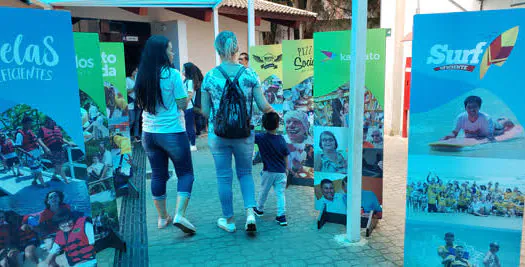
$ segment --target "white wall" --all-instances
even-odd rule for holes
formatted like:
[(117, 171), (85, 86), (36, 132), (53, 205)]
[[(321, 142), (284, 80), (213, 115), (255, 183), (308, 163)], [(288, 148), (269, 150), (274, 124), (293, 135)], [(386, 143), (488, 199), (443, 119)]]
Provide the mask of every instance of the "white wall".
[[(175, 21), (182, 22), (177, 24), (179, 34), (184, 35), (183, 31), (185, 27), (186, 43), (179, 37), (179, 53), (180, 63), (193, 62), (205, 73), (215, 66), (215, 54), (213, 45), (214, 39), (213, 22), (206, 22), (199, 20), (161, 8), (148, 8), (148, 16), (140, 16), (130, 12), (118, 8), (106, 7), (102, 8), (94, 7), (71, 7), (72, 16), (84, 18), (93, 18), (111, 20), (116, 20), (170, 24)], [(219, 19), (219, 31), (228, 30), (236, 33), (240, 47), (240, 51), (247, 51), (247, 23), (220, 16)], [(256, 44), (262, 43), (261, 33), (270, 31), (270, 23), (266, 21), (261, 21), (261, 25), (256, 27)], [(160, 33), (157, 28), (153, 34)]]
[[(400, 13), (400, 10), (396, 10), (396, 5), (399, 1), (404, 2), (404, 22), (399, 24), (404, 36), (412, 32), (413, 24), (413, 18), (419, 5), (419, 14), (462, 12), (464, 11), (453, 3), (454, 2), (469, 11), (478, 11), (481, 3), (477, 0), (390, 0), (388, 1), (382, 1), (381, 14), (381, 28), (392, 28), (392, 37), (387, 40), (386, 76), (385, 87), (385, 134), (391, 133), (395, 135), (400, 135), (402, 128), (402, 105), (404, 80), (404, 70), (406, 58), (412, 56), (412, 51), (411, 42), (397, 42), (394, 37), (399, 30), (396, 26), (396, 19)], [(483, 10), (505, 9), (511, 8), (511, 0), (485, 0)], [(403, 55), (395, 53), (395, 47), (402, 45)], [(400, 60), (402, 64), (396, 66), (392, 65)], [(515, 7), (522, 8), (525, 6)], [(396, 57), (401, 57), (396, 60)]]

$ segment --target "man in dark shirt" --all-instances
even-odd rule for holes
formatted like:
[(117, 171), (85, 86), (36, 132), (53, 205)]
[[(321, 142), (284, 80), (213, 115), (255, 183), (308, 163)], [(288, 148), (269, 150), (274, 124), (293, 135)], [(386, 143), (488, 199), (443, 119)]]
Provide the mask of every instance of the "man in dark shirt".
[(344, 97), (344, 91), (342, 88), (338, 88), (337, 93), (338, 93), (338, 97), (332, 100), (332, 126), (341, 127), (343, 126), (343, 123), (341, 119), (341, 113), (343, 109)]
[(279, 115), (274, 112), (263, 114), (263, 127), (268, 131), (263, 134), (257, 134), (255, 138), (255, 142), (258, 146), (262, 159), (264, 165), (261, 180), (261, 191), (259, 197), (257, 208), (254, 209), (256, 215), (261, 216), (264, 214), (263, 209), (270, 189), (273, 185), (277, 198), (277, 207), (278, 211), (276, 220), (282, 227), (287, 225), (285, 214), (285, 191), (287, 179), (287, 173), (288, 159), (289, 151), (285, 139), (276, 132), (279, 125)]

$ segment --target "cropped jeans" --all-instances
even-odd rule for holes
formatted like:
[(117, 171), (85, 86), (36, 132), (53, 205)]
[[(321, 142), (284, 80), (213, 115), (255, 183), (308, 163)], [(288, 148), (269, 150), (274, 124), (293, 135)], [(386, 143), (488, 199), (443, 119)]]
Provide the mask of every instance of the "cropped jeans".
[(256, 207), (255, 194), (255, 189), (254, 180), (252, 174), (252, 158), (254, 147), (254, 134), (253, 131), (250, 137), (242, 139), (228, 139), (219, 137), (212, 133), (208, 134), (208, 143), (215, 162), (219, 196), (222, 208), (223, 215), (226, 219), (234, 216), (233, 207), (233, 202), (232, 183), (233, 181), (232, 156), (235, 160), (236, 174), (240, 184), (245, 208), (252, 208)]
[(194, 180), (194, 177), (190, 147), (186, 132), (176, 133), (151, 133), (143, 132), (142, 139), (142, 143), (149, 160), (152, 169), (151, 186), (152, 195), (154, 200), (162, 200), (166, 199), (166, 185), (169, 178), (169, 167), (168, 160), (170, 159), (174, 165), (177, 178), (177, 191), (179, 196), (183, 196), (190, 197)]

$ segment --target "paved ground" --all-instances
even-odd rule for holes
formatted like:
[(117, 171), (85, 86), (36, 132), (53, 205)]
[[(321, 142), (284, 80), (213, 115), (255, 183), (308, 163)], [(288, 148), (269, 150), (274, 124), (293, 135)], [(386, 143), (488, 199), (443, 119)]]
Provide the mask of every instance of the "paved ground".
[[(261, 266), (272, 265), (301, 266), (308, 265), (349, 266), (401, 266), (403, 258), (404, 212), (406, 173), (406, 141), (399, 138), (387, 138), (384, 186), (384, 217), (371, 237), (367, 239), (368, 243), (360, 247), (347, 247), (337, 242), (335, 237), (345, 232), (345, 226), (328, 223), (322, 230), (317, 230), (316, 223), (317, 212), (313, 209), (313, 188), (308, 187), (290, 186), (286, 192), (289, 226), (285, 227), (278, 226), (274, 221), (275, 207), (275, 195), (271, 192), (267, 203), (266, 216), (258, 220), (258, 232), (256, 236), (249, 236), (242, 230), (245, 218), (242, 206), (242, 200), (238, 183), (234, 181), (234, 201), (238, 232), (231, 234), (216, 227), (216, 220), (221, 214), (217, 190), (214, 166), (212, 157), (206, 146), (205, 139), (198, 140), (199, 151), (193, 154), (196, 180), (187, 217), (198, 227), (197, 235), (190, 237), (184, 235), (173, 227), (162, 230), (156, 229), (157, 217), (152, 201), (148, 181), (147, 186), (147, 210), (149, 261), (151, 266), (193, 265), (198, 266), (239, 265)], [(176, 184), (174, 179), (169, 182), (168, 205), (170, 212), (175, 208)], [(263, 165), (257, 165), (252, 173), (258, 174)], [(259, 174), (254, 177), (259, 183)]]

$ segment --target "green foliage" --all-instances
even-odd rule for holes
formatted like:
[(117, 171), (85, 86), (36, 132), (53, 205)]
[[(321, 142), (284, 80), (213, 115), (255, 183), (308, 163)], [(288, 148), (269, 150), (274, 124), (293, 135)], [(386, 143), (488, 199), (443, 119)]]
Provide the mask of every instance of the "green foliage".
[[(47, 115), (25, 104), (19, 104), (1, 113), (0, 114), (0, 129), (7, 134), (10, 138), (14, 138), (14, 132), (19, 129), (22, 129), (22, 122), (23, 118), (27, 116), (33, 119), (33, 124), (31, 129), (33, 133), (38, 134), (40, 127), (44, 126), (45, 120)], [(62, 132), (64, 139), (71, 140), (71, 137), (59, 126)]]
[(91, 204), (92, 210), (92, 214), (93, 218), (99, 215), (102, 211), (103, 210), (107, 213), (110, 218), (118, 218), (117, 204), (115, 199), (111, 201), (105, 202), (92, 202)]

